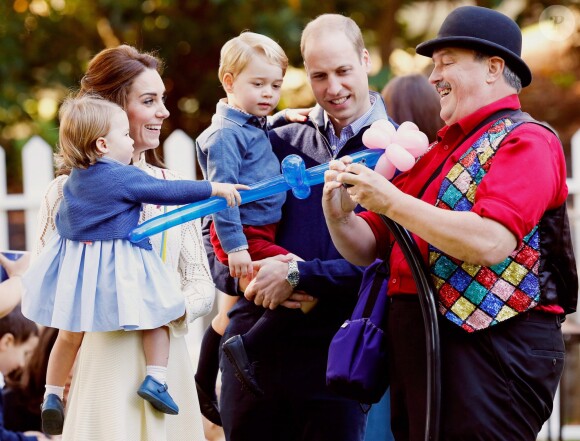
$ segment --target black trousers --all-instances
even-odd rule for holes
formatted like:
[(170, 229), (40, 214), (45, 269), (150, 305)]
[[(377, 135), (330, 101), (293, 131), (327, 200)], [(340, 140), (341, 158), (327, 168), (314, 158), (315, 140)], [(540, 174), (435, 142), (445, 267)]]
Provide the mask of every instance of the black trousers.
[[(534, 441), (543, 424), (551, 414), (554, 396), (563, 370), (565, 353), (560, 317), (540, 312), (530, 311), (485, 330), (469, 334), (440, 316), (442, 388), (440, 441), (447, 441)], [(397, 296), (391, 302), (389, 314), (389, 326), (391, 386), (391, 407), (392, 431), (397, 441), (424, 441), (426, 384), (425, 366), (426, 362), (423, 321), (419, 300), (410, 296)]]
[[(325, 382), (326, 374), (327, 348), (318, 345), (312, 347), (300, 346), (280, 348), (275, 345), (268, 351), (261, 351), (256, 364), (256, 376), (265, 393), (264, 397), (256, 398), (248, 391), (242, 389), (241, 384), (235, 377), (231, 366), (222, 354), (220, 365), (222, 372), (222, 384), (220, 400), (220, 412), (227, 441), (363, 441), (366, 424), (366, 416), (358, 402), (339, 397), (328, 390)], [(226, 331), (223, 342), (233, 334)]]

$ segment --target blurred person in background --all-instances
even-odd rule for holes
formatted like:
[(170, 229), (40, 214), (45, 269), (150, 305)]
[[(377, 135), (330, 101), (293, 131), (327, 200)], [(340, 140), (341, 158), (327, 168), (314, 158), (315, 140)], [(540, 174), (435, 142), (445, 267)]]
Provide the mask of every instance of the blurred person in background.
[[(18, 304), (6, 315), (0, 319), (0, 389), (3, 389), (5, 384), (5, 377), (15, 370), (25, 366), (30, 355), (38, 343), (38, 335), (39, 331), (37, 325), (23, 316)], [(6, 429), (4, 425), (4, 410), (5, 404), (3, 398), (3, 394), (0, 393), (0, 441), (44, 441), (48, 439), (43, 433), (36, 431), (17, 432)]]
[(41, 432), (41, 407), (45, 386), (46, 373), (49, 355), (58, 333), (57, 328), (43, 327), (40, 332), (38, 343), (24, 366), (8, 376), (6, 380), (6, 386), (3, 391), (5, 410), (4, 408), (5, 425), (7, 429), (17, 431), (35, 430)]
[(422, 74), (410, 74), (394, 77), (385, 85), (381, 92), (383, 99), (391, 117), (396, 123), (400, 124), (406, 121), (414, 122), (418, 126), (419, 130), (426, 134), (430, 143), (434, 142), (437, 135), (437, 131), (445, 125), (439, 114), (441, 109), (439, 95), (429, 82), (428, 77)]

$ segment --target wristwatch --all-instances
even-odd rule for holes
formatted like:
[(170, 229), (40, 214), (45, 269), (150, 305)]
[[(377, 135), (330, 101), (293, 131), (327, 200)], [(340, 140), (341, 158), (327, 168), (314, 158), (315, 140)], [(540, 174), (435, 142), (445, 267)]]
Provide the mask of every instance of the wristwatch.
[(299, 282), (299, 277), (300, 275), (298, 267), (296, 260), (291, 260), (288, 264), (288, 271), (287, 275), (286, 280), (290, 285), (292, 289), (296, 288)]

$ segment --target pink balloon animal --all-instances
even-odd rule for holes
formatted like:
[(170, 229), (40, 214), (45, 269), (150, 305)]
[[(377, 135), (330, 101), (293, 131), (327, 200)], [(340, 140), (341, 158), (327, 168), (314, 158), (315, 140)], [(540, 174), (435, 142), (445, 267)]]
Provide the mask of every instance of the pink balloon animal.
[(410, 121), (404, 122), (396, 129), (387, 119), (381, 119), (373, 123), (364, 133), (362, 139), (363, 143), (367, 148), (374, 149), (384, 149), (385, 151), (380, 157), (376, 165), (374, 170), (389, 179), (393, 177), (397, 168), (401, 171), (406, 171), (412, 168), (416, 159), (427, 151), (429, 144), (427, 136), (418, 129), (417, 125)]

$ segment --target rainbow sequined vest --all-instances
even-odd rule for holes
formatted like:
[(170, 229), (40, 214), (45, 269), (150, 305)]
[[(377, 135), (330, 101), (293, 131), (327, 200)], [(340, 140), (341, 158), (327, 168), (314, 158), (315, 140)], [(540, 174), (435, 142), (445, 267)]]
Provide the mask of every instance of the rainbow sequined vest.
[[(558, 209), (547, 212), (539, 223), (524, 237), (520, 246), (501, 263), (488, 267), (470, 264), (451, 257), (429, 245), (429, 265), (438, 297), (440, 313), (466, 331), (471, 332), (487, 328), (533, 308), (541, 302), (545, 304), (559, 303), (567, 312), (573, 312), (576, 306), (578, 286), (575, 261), (572, 248), (565, 203)], [(519, 112), (507, 118), (499, 119), (465, 152), (443, 180), (435, 206), (456, 211), (469, 211), (473, 206), (477, 188), (491, 166), (492, 159), (500, 147), (503, 140), (512, 130), (525, 122), (536, 122), (526, 114)]]

